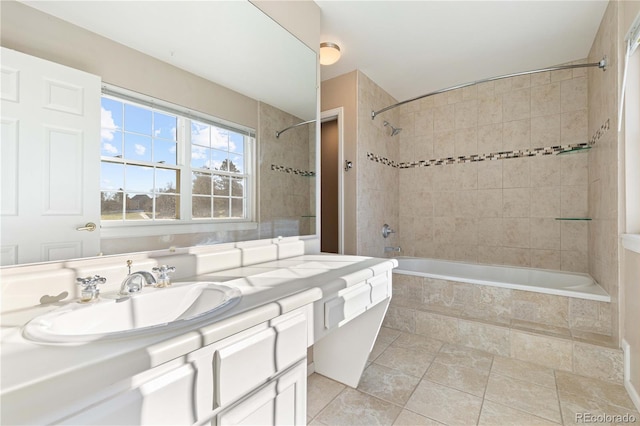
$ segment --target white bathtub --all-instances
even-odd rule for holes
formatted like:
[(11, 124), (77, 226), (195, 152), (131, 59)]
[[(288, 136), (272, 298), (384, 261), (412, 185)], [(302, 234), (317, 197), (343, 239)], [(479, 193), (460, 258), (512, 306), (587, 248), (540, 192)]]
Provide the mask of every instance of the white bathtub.
[(392, 271), (396, 273), (483, 285), (550, 294), (606, 302), (610, 302), (610, 295), (592, 279), (589, 275), (585, 274), (517, 267), (477, 264), (421, 258), (405, 257), (397, 257), (399, 266)]

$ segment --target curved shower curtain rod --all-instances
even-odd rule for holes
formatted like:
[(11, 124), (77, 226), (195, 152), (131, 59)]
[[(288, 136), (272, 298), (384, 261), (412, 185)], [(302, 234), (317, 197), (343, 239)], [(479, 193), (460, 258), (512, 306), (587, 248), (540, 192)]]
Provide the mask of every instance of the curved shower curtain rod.
[(479, 80), (442, 89), (432, 92), (400, 102), (379, 110), (371, 112), (372, 121), (379, 114), (399, 106), (434, 95), (486, 82), (512, 77), (551, 71), (577, 68), (592, 67), (598, 67), (605, 71), (607, 64), (606, 55), (603, 59), (595, 63), (579, 64), (559, 66), (508, 74)]
[(298, 123), (294, 125), (288, 127), (275, 133), (277, 139), (283, 133), (291, 129), (298, 127), (302, 125), (308, 124), (316, 121), (314, 118), (313, 120), (309, 120), (304, 122)]

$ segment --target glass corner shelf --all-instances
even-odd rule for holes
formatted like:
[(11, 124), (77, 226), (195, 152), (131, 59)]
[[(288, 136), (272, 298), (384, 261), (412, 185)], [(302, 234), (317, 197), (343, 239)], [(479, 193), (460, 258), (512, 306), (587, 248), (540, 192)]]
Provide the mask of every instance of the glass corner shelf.
[(563, 155), (567, 154), (585, 152), (593, 148), (590, 146), (584, 146), (582, 147), (576, 147), (563, 150), (557, 153), (556, 155)]
[(305, 218), (314, 218), (317, 216), (313, 215), (303, 215), (300, 217)]
[(589, 218), (564, 218), (560, 217), (562, 218), (555, 218), (555, 220), (568, 221), (590, 221), (593, 219)]

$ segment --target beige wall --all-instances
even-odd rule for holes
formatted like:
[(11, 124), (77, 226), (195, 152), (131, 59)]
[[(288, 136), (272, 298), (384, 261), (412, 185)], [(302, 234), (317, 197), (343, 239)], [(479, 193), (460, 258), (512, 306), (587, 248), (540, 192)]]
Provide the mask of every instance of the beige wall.
[[(587, 154), (576, 153), (568, 155), (549, 155), (526, 158), (488, 159), (482, 161), (400, 169), (400, 212), (401, 244), (408, 255), (493, 264), (501, 264), (583, 272), (587, 271), (587, 221), (556, 221), (560, 217), (587, 217)], [(508, 151), (520, 151), (587, 142), (587, 81), (585, 68), (535, 74), (499, 80), (449, 92), (407, 104), (399, 108), (401, 125), (399, 161), (405, 163), (474, 155), (488, 155)]]
[(357, 195), (358, 187), (357, 172), (360, 166), (357, 155), (358, 136), (357, 131), (357, 70), (325, 81), (321, 85), (321, 111), (326, 111), (342, 107), (344, 112), (343, 119), (344, 159), (353, 162), (353, 169), (343, 174), (344, 186), (344, 254), (357, 254), (357, 228), (358, 224), (357, 209)]
[(104, 82), (151, 96), (254, 128), (258, 128), (258, 105), (257, 101), (120, 44), (14, 1), (1, 1), (1, 24), (0, 43), (5, 47), (101, 76)]

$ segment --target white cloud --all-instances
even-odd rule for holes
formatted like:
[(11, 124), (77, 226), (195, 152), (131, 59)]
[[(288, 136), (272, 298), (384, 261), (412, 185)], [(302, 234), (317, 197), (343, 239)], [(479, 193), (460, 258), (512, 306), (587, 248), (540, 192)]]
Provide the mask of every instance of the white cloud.
[(191, 156), (193, 160), (201, 160), (206, 159), (208, 158), (208, 154), (207, 149), (193, 146), (195, 147), (192, 147), (192, 156)]
[(103, 146), (102, 149), (103, 151), (113, 155), (118, 154), (119, 151), (118, 150), (115, 146), (107, 142), (103, 142)]
[(115, 123), (112, 116), (112, 112), (101, 107), (101, 134), (102, 140), (111, 141), (114, 139), (114, 134), (118, 127)]
[(146, 147), (142, 145), (138, 144), (136, 144), (134, 145), (135, 149), (135, 152), (136, 154), (141, 156), (145, 154), (146, 150)]
[(213, 133), (212, 131), (211, 146), (214, 148), (220, 149), (227, 150), (229, 145), (228, 131), (212, 127)]

